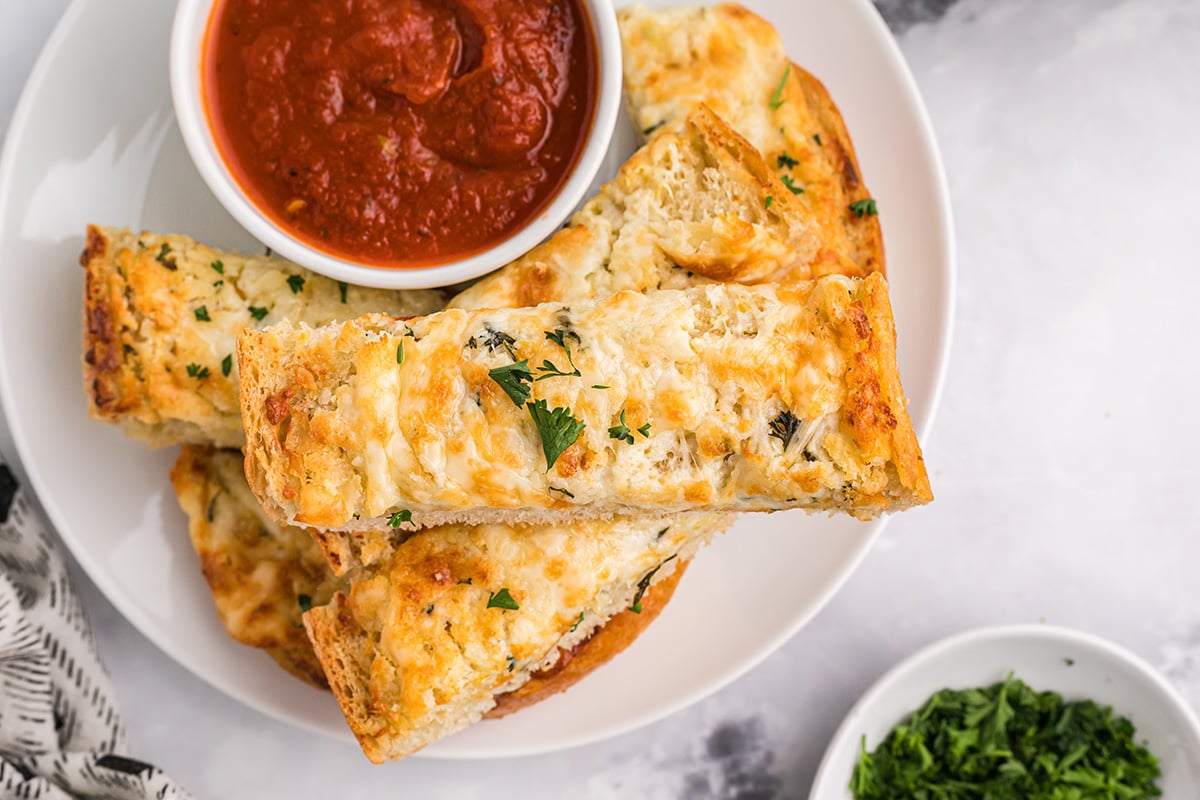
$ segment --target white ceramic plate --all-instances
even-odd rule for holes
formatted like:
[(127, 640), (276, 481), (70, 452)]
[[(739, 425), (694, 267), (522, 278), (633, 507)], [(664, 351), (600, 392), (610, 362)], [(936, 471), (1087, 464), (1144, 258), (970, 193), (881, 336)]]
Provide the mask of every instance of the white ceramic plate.
[[(166, 55), (172, 3), (138, 0), (76, 0), (49, 41), (14, 116), (0, 169), (0, 395), (28, 481), (78, 561), (118, 609), (151, 640), (197, 675), (255, 709), (309, 729), (345, 739), (349, 734), (332, 699), (282, 675), (266, 656), (230, 641), (218, 623), (166, 476), (176, 452), (150, 452), (113, 428), (88, 421), (80, 381), (80, 253), (85, 225), (90, 222), (187, 234), (217, 246), (254, 251), (260, 247), (221, 209), (191, 165), (172, 118)], [(585, 743), (653, 721), (709, 694), (748, 670), (796, 632), (828, 600), (865, 554), (881, 526), (816, 518), (794, 513), (748, 516), (696, 561), (666, 614), (623, 655), (567, 693), (502, 721), (483, 723), (425, 751), (437, 757), (480, 757), (538, 753)], [(867, 180), (881, 208), (899, 339), (901, 369), (919, 432), (927, 432), (939, 392), (948, 348), (953, 290), (951, 226), (945, 184), (928, 120), (895, 43), (868, 1), (778, 0), (749, 3), (781, 29), (791, 55), (825, 81), (848, 120)], [(621, 121), (604, 178), (633, 150), (633, 132)]]
[(1165, 798), (1200, 797), (1200, 723), (1186, 702), (1144, 661), (1113, 643), (1085, 633), (1044, 625), (1021, 625), (972, 630), (938, 642), (918, 652), (885, 674), (854, 706), (830, 743), (814, 781), (809, 800), (852, 800), (849, 784), (864, 734), (868, 751), (873, 751), (892, 728), (944, 687), (962, 689), (992, 685), (1011, 672), (1037, 691), (1057, 691), (1067, 700), (1091, 699), (1132, 720), (1140, 742), (1159, 758), (1162, 775), (1159, 785)]

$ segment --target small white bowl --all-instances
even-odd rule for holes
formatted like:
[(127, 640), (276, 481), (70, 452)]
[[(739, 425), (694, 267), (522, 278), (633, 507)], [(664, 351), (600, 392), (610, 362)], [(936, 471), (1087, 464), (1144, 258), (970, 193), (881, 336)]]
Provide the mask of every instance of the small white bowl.
[(851, 800), (850, 781), (864, 734), (868, 753), (876, 749), (894, 726), (923, 705), (938, 690), (948, 687), (959, 689), (987, 686), (1003, 680), (1010, 671), (1036, 691), (1056, 691), (1069, 701), (1091, 699), (1130, 719), (1136, 728), (1136, 737), (1159, 759), (1162, 775), (1159, 784), (1165, 798), (1200, 798), (1200, 725), (1193, 710), (1155, 670), (1138, 657), (1114, 644), (1086, 633), (1045, 625), (1024, 625), (976, 629), (944, 639), (916, 653), (885, 674), (854, 706), (832, 739), (815, 777), (809, 800)]
[(216, 0), (178, 0), (170, 41), (170, 79), (174, 110), (186, 147), (201, 176), (222, 205), (246, 230), (277, 253), (323, 275), (357, 285), (394, 289), (413, 289), (450, 285), (479, 277), (519, 257), (555, 231), (582, 200), (604, 162), (618, 115), (622, 92), (621, 45), (612, 0), (581, 0), (594, 32), (598, 65), (598, 80), (594, 112), (584, 147), (566, 180), (549, 204), (509, 237), (474, 255), (442, 264), (425, 267), (389, 269), (358, 264), (315, 249), (287, 232), (255, 206), (231, 175), (215, 143), (206, 115), (202, 90), (202, 57), (207, 26)]

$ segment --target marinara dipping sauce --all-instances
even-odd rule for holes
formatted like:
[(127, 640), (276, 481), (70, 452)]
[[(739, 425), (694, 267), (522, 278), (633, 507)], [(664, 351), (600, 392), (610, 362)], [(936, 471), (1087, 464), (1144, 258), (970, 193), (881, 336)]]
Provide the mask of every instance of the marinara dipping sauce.
[(484, 249), (511, 235), (552, 200), (584, 146), (593, 111), (597, 78), (597, 48), (580, 0), (220, 0), (212, 12), (204, 50), (204, 91), (209, 121), (218, 147), (236, 180), (258, 208), (310, 246), (351, 261), (385, 267), (418, 267), (447, 262)]

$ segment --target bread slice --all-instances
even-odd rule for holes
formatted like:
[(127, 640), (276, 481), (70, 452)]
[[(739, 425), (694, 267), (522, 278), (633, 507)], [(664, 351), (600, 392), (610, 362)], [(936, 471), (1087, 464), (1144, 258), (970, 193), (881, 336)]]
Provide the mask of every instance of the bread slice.
[[(505, 526), (450, 527), (418, 532), (397, 549), (390, 561), (333, 598), (330, 604), (307, 612), (303, 619), (338, 701), (366, 756), (374, 762), (403, 757), (476, 721), (496, 706), (498, 695), (520, 689), (536, 674), (550, 677), (554, 666), (601, 623), (628, 608), (637, 608), (647, 587), (670, 576), (728, 517), (692, 515), (669, 523), (645, 518), (516, 529)], [(541, 692), (532, 690), (511, 700), (516, 704), (529, 702)], [(598, 638), (593, 637), (584, 652), (591, 652)]]
[(877, 273), (862, 281), (836, 276), (789, 286), (714, 284), (682, 291), (624, 292), (599, 300), (507, 310), (447, 311), (407, 323), (375, 315), (316, 329), (285, 323), (245, 334), (239, 341), (247, 478), (269, 516), (292, 525), (367, 531), (386, 525), (560, 523), (564, 520), (687, 511), (765, 511), (792, 508), (848, 512), (863, 518), (929, 501), (931, 493), (896, 367), (893, 321), (885, 281)]
[(184, 443), (239, 447), (244, 440), (238, 408), (235, 345), (239, 332), (283, 319), (317, 325), (376, 311), (396, 315), (421, 315), (442, 307), (445, 299), (440, 291), (393, 292), (348, 286), (317, 275), (283, 259), (269, 256), (246, 256), (212, 249), (183, 236), (164, 236), (89, 225), (81, 263), (85, 271), (83, 377), (91, 417), (120, 425), (127, 434), (156, 447)]
[[(791, 195), (794, 189), (809, 218), (816, 222), (821, 246), (810, 267), (817, 276), (831, 272), (859, 276), (884, 270), (884, 251), (878, 217), (864, 205), (852, 206), (870, 200), (844, 120), (822, 83), (788, 58), (777, 32), (769, 23), (737, 4), (722, 4), (710, 7), (679, 7), (651, 10), (639, 5), (619, 9), (617, 18), (622, 38), (625, 85), (631, 116), (645, 138), (675, 134), (694, 110), (705, 104), (758, 150), (774, 173), (773, 192)], [(792, 189), (780, 182), (785, 176)]]
[(755, 149), (706, 107), (695, 108), (675, 133), (657, 138), (634, 154), (560, 232), (519, 259), (461, 293), (450, 304), (460, 308), (505, 308), (604, 296), (617, 291), (683, 287), (712, 280), (751, 283), (785, 279), (802, 280), (813, 276), (809, 265), (820, 256), (820, 224), (790, 192), (781, 191), (774, 174)]
[(300, 619), (304, 606), (327, 604), (338, 585), (319, 548), (304, 530), (275, 524), (265, 517), (246, 484), (240, 451), (185, 445), (170, 474), (177, 499), (189, 522), (189, 535), (224, 629), (233, 639), (252, 647), (264, 649), (283, 669), (320, 688), (328, 688), (323, 670), (312, 649)]
[[(184, 445), (170, 476), (181, 508), (188, 517), (190, 537), (221, 622), (232, 639), (263, 650), (288, 672), (318, 688), (329, 689), (323, 666), (314, 651), (300, 618), (305, 607), (327, 605), (335, 590), (345, 590), (360, 572), (339, 580), (333, 574), (306, 530), (280, 526), (265, 518), (245, 482), (240, 451)], [(543, 669), (531, 673), (530, 681), (511, 693), (497, 696), (498, 706), (487, 716), (503, 716), (568, 688), (627, 647), (652, 622), (671, 597), (682, 568), (659, 583), (643, 597), (641, 613), (623, 610)], [(489, 539), (503, 552), (522, 549), (526, 529), (492, 528)], [(384, 563), (409, 559), (407, 545), (397, 542), (380, 561)], [(725, 526), (728, 520), (714, 519), (707, 524), (712, 531)], [(429, 551), (427, 541), (414, 544), (421, 558)], [(462, 530), (453, 527), (451, 536), (458, 537)]]

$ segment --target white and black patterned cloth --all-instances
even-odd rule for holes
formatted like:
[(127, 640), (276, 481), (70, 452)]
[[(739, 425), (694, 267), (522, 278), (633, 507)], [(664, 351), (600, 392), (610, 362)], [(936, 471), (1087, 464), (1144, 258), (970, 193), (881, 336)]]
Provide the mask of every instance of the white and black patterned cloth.
[(75, 798), (114, 800), (190, 800), (191, 795), (157, 768), (123, 755), (127, 750), (125, 734), (108, 677), (100, 661), (90, 628), (70, 581), (61, 552), (45, 524), (25, 500), (10, 470), (0, 461), (0, 798), (60, 800)]

